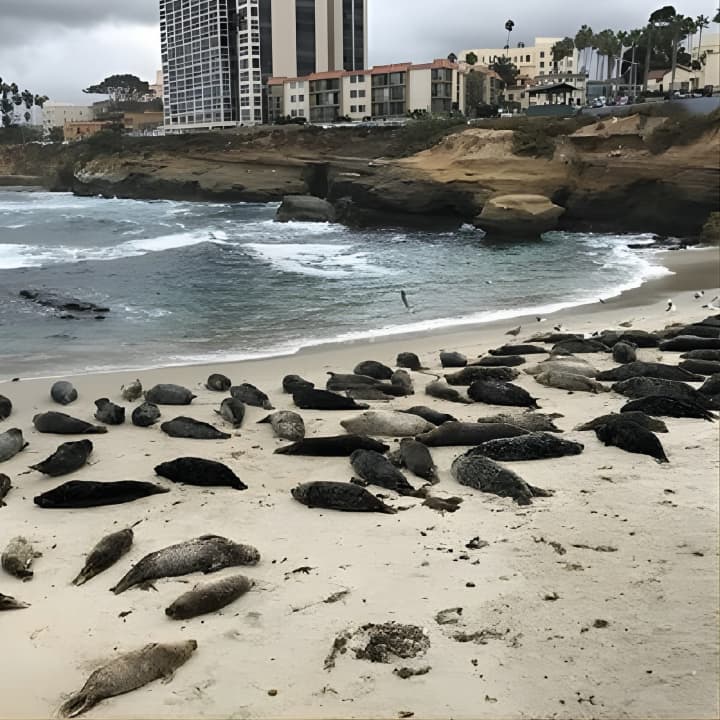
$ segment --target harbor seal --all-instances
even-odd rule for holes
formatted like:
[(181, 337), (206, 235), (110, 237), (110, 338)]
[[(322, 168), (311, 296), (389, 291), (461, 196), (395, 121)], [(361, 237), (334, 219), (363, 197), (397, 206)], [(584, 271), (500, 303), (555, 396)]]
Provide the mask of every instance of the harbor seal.
[(444, 400), (465, 404), (470, 404), (473, 402), (470, 399), (460, 394), (455, 388), (451, 387), (446, 383), (439, 380), (435, 380), (426, 385), (425, 392), (429, 396)]
[(228, 466), (220, 462), (194, 457), (183, 457), (157, 465), (154, 469), (156, 474), (177, 483), (207, 487), (212, 486), (221, 486), (228, 487), (238, 490), (244, 490), (248, 488)]
[(551, 497), (552, 492), (530, 485), (514, 472), (481, 455), (472, 455), (464, 454), (456, 458), (451, 465), (451, 475), (461, 484), (488, 493), (511, 498), (519, 505), (529, 505), (535, 497)]
[(497, 356), (519, 355), (536, 354), (546, 354), (547, 352), (546, 348), (531, 344), (507, 344), (498, 348), (489, 350), (489, 354)]
[(314, 389), (315, 384), (302, 378), (301, 376), (294, 374), (287, 375), (283, 378), (282, 383), (284, 393), (291, 394), (300, 389)]
[(364, 488), (352, 483), (321, 481), (314, 481), (301, 484), (291, 490), (292, 497), (309, 508), (317, 507), (348, 512), (376, 512), (388, 514), (396, 514), (396, 510), (388, 505)]
[(612, 347), (613, 360), (618, 363), (625, 364), (634, 362), (637, 360), (636, 347), (628, 342), (617, 342)]
[(227, 567), (256, 565), (260, 560), (260, 554), (256, 548), (249, 545), (236, 543), (224, 537), (208, 534), (158, 550), (147, 555), (137, 562), (115, 586), (111, 589), (115, 594), (119, 594), (136, 585), (160, 578), (180, 576), (195, 572), (212, 573)]
[(355, 366), (353, 373), (357, 375), (365, 375), (380, 380), (390, 380), (393, 372), (391, 368), (379, 362), (371, 360), (361, 362)]
[(342, 420), (340, 424), (348, 433), (362, 435), (374, 435), (396, 437), (410, 437), (434, 429), (434, 425), (413, 414), (394, 412), (368, 411), (354, 417)]
[(245, 416), (246, 407), (243, 401), (235, 397), (226, 398), (221, 402), (220, 409), (214, 411), (235, 428), (241, 427)]
[(0, 508), (7, 506), (4, 499), (12, 488), (12, 483), (10, 479), (7, 475), (0, 473)]
[(197, 648), (197, 643), (194, 639), (172, 644), (151, 643), (138, 650), (126, 653), (116, 657), (93, 672), (85, 683), (81, 690), (75, 693), (60, 707), (59, 714), (64, 717), (75, 717), (88, 711), (104, 699), (130, 692), (158, 679), (171, 679), (174, 672), (188, 660)]
[(176, 620), (186, 620), (204, 614), (215, 612), (223, 608), (251, 590), (254, 585), (253, 581), (242, 575), (234, 575), (211, 582), (195, 585), (191, 590), (183, 594), (165, 609), (165, 614), (169, 617)]
[(552, 351), (560, 350), (574, 354), (579, 353), (606, 353), (610, 351), (609, 347), (599, 340), (595, 339), (569, 339), (558, 342), (552, 347)]
[(649, 455), (661, 463), (669, 462), (663, 447), (659, 440), (652, 432), (635, 422), (620, 415), (595, 429), (596, 436), (607, 446), (615, 446), (628, 452)]
[(712, 397), (720, 394), (720, 373), (714, 374), (707, 378), (698, 390), (701, 394)]
[(405, 467), (417, 476), (433, 484), (439, 483), (439, 479), (437, 473), (437, 468), (426, 445), (412, 438), (402, 438), (399, 449), (392, 453), (389, 459), (400, 467)]
[(388, 384), (381, 384), (374, 386), (367, 386), (350, 389), (345, 392), (346, 396), (355, 400), (367, 400), (383, 402), (388, 402), (395, 397), (405, 395), (401, 388)]
[(3, 395), (0, 395), (0, 421), (7, 419), (10, 415), (12, 411), (12, 404), (11, 400)]
[(184, 416), (180, 416), (161, 424), (161, 430), (171, 437), (206, 440), (229, 439), (232, 435), (220, 431), (210, 424)]
[(554, 370), (539, 373), (535, 378), (538, 383), (546, 386), (575, 392), (576, 391), (589, 392), (595, 394), (602, 392), (610, 392), (608, 388), (595, 380), (586, 376), (568, 373)]
[(277, 437), (286, 440), (295, 442), (304, 439), (306, 431), (303, 419), (299, 414), (291, 411), (277, 411), (259, 421), (259, 423), (269, 423)]
[(121, 386), (121, 395), (122, 399), (128, 402), (134, 402), (141, 397), (143, 392), (142, 385), (139, 379), (137, 379), (128, 385)]
[(5, 571), (14, 576), (25, 581), (33, 578), (34, 574), (31, 566), (35, 558), (40, 557), (41, 553), (36, 552), (31, 544), (23, 536), (17, 536), (10, 541), (0, 557), (0, 564)]
[(455, 422), (450, 421), (423, 434), (418, 435), (415, 439), (429, 447), (455, 446), (462, 445), (477, 445), (488, 440), (507, 437), (513, 437), (529, 433), (518, 426), (499, 423), (477, 423)]
[(402, 352), (397, 355), (396, 362), (396, 366), (402, 368), (406, 368), (413, 371), (419, 371), (423, 369), (419, 358), (415, 353), (409, 352)]
[(274, 454), (281, 454), (328, 457), (348, 457), (356, 450), (360, 449), (373, 450), (383, 453), (389, 450), (389, 446), (366, 436), (349, 434), (337, 436), (305, 438), (293, 444), (276, 449)]
[(442, 351), (440, 354), (440, 358), (441, 366), (444, 368), (465, 367), (468, 361), (466, 356), (462, 353), (451, 351)]
[(402, 389), (404, 395), (414, 395), (414, 387), (412, 379), (409, 373), (402, 369), (397, 369), (393, 374), (391, 378), (391, 385)]
[(650, 415), (680, 418), (693, 418), (702, 419), (713, 422), (717, 417), (700, 405), (692, 401), (657, 395), (652, 395), (633, 400), (627, 403), (620, 409), (620, 413), (644, 412)]
[(542, 431), (559, 433), (564, 432), (554, 424), (554, 420), (563, 416), (558, 413), (553, 413), (545, 414), (537, 412), (525, 412), (517, 414), (502, 413), (491, 416), (482, 417), (477, 419), (477, 423), (500, 423), (512, 425), (521, 428), (530, 432), (542, 432)]
[(643, 377), (636, 377), (613, 384), (612, 389), (613, 391), (634, 399), (655, 395), (659, 395), (692, 402), (703, 407), (708, 410), (717, 410), (719, 405), (702, 393), (683, 382), (677, 381)]
[(490, 367), (515, 367), (526, 363), (526, 359), (520, 355), (487, 355), (472, 363), (471, 366)]
[(21, 601), (17, 600), (13, 597), (0, 593), (0, 611), (6, 611), (8, 610), (23, 609), (31, 606), (30, 605)]
[(345, 397), (326, 390), (310, 389), (302, 389), (293, 393), (293, 401), (296, 406), (302, 409), (323, 410), (334, 411), (360, 409), (366, 409), (370, 406), (364, 403), (357, 403), (351, 398)]
[(156, 404), (146, 401), (133, 410), (131, 417), (133, 425), (140, 427), (149, 427), (156, 423), (161, 415), (159, 408)]
[(594, 378), (598, 372), (596, 368), (586, 361), (580, 358), (574, 356), (570, 356), (563, 358), (553, 356), (549, 359), (541, 362), (527, 368), (523, 371), (527, 374), (535, 376), (545, 372), (562, 372), (568, 374), (580, 375), (585, 377)]
[(415, 415), (422, 418), (431, 423), (438, 426), (448, 421), (457, 421), (457, 418), (449, 414), (440, 412), (432, 408), (425, 406), (414, 406), (404, 410), (399, 410), (402, 412)]
[(623, 342), (630, 343), (639, 348), (649, 348), (658, 347), (661, 338), (656, 334), (641, 330), (626, 330), (620, 333), (612, 332), (603, 332), (597, 339), (607, 346), (611, 346), (618, 342)]
[(206, 388), (209, 390), (219, 392), (226, 392), (232, 387), (232, 381), (225, 375), (217, 373), (213, 373), (208, 378), (206, 382)]
[(697, 359), (687, 359), (679, 364), (679, 368), (680, 368), (696, 375), (707, 376), (718, 374), (720, 374), (720, 361), (705, 360)]
[(698, 382), (703, 380), (702, 376), (687, 371), (678, 366), (652, 362), (634, 361), (609, 370), (597, 373), (595, 379), (599, 381), (620, 381), (635, 377), (647, 377), (688, 382)]
[(494, 460), (509, 461), (526, 461), (561, 457), (580, 454), (584, 448), (582, 444), (561, 439), (555, 436), (545, 433), (534, 433), (526, 435), (492, 440), (482, 443), (468, 452), (469, 455), (483, 455)]
[(352, 374), (344, 374), (332, 372), (328, 372), (329, 378), (326, 383), (326, 389), (329, 391), (340, 392), (360, 388), (377, 386), (382, 384), (382, 381), (372, 377), (364, 375)]
[(57, 403), (63, 405), (67, 405), (75, 401), (78, 397), (78, 392), (70, 382), (66, 381), (57, 381), (52, 386), (50, 392), (51, 398)]
[(689, 351), (681, 354), (680, 357), (684, 359), (703, 360), (720, 362), (720, 349), (699, 349), (697, 350)]
[(134, 535), (132, 528), (126, 528), (105, 536), (95, 545), (87, 556), (83, 567), (77, 576), (73, 579), (72, 584), (79, 586), (106, 570), (128, 552), (133, 543)]
[(464, 385), (468, 386), (477, 381), (491, 380), (507, 382), (517, 378), (520, 372), (510, 367), (488, 367), (472, 365), (462, 369), (457, 373), (445, 375), (445, 379), (451, 386)]
[(62, 443), (53, 454), (41, 462), (29, 467), (43, 474), (53, 477), (58, 477), (76, 471), (85, 465), (89, 456), (93, 450), (93, 443), (86, 439), (78, 441)]
[(79, 481), (75, 480), (64, 483), (51, 490), (42, 493), (34, 498), (34, 503), (40, 507), (54, 509), (83, 508), (126, 503), (155, 494), (168, 493), (169, 489), (149, 482), (129, 481), (102, 482), (92, 481)]
[(189, 405), (197, 396), (185, 387), (174, 384), (158, 384), (145, 392), (145, 399), (149, 402), (159, 405)]
[(537, 399), (533, 397), (523, 388), (512, 383), (489, 380), (474, 381), (468, 389), (468, 396), (474, 401), (488, 404), (519, 407), (538, 408)]
[(125, 408), (112, 403), (108, 398), (102, 398), (95, 401), (96, 409), (94, 416), (97, 420), (108, 425), (119, 425), (125, 423)]
[[(643, 412), (637, 411), (627, 411), (621, 416), (624, 417), (653, 432), (667, 433), (668, 429), (665, 423)], [(601, 416), (582, 424), (578, 425), (575, 429), (577, 431), (591, 431), (608, 423), (622, 417), (616, 413), (612, 413)]]
[(3, 433), (0, 433), (0, 462), (7, 461), (26, 448), (29, 443), (25, 441), (21, 430), (17, 428), (13, 428)]
[(406, 496), (417, 496), (417, 490), (410, 484), (405, 476), (383, 455), (375, 451), (367, 450), (355, 450), (349, 458), (353, 469), (364, 482), (363, 487), (367, 484), (376, 485)]
[(660, 342), (659, 346), (661, 351), (689, 351), (702, 349), (707, 350), (709, 349), (716, 350), (720, 349), (720, 338), (703, 338), (695, 336), (680, 336)]
[(107, 427), (92, 425), (86, 421), (75, 418), (63, 413), (52, 411), (36, 414), (33, 418), (33, 424), (37, 431), (41, 433), (66, 434), (100, 434), (107, 433)]

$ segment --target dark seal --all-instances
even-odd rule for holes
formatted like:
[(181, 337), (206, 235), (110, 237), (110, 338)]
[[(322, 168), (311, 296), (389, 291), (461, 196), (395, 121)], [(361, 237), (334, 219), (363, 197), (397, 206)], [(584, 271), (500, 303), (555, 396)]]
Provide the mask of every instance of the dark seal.
[(67, 442), (60, 445), (55, 452), (43, 461), (37, 464), (29, 466), (30, 468), (49, 476), (54, 477), (61, 476), (76, 471), (85, 465), (89, 456), (92, 452), (93, 448), (93, 443), (89, 440), (85, 439), (79, 441)]
[(102, 482), (89, 481), (70, 481), (39, 495), (34, 498), (34, 504), (44, 508), (83, 508), (126, 503), (155, 494), (168, 493), (168, 489), (150, 482), (128, 481)]
[(364, 488), (352, 483), (320, 481), (314, 481), (298, 485), (290, 491), (294, 499), (310, 508), (316, 507), (349, 512), (376, 512), (395, 515), (396, 511)]
[(244, 491), (247, 487), (228, 466), (220, 462), (194, 457), (182, 457), (171, 461), (162, 463), (155, 467), (155, 473), (177, 483), (201, 486), (225, 486)]

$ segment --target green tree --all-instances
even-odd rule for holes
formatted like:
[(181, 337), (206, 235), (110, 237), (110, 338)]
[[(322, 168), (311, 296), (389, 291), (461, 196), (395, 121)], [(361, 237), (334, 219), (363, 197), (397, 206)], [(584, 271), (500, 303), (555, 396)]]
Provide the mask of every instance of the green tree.
[(506, 21), (505, 26), (504, 26), (508, 33), (507, 38), (507, 43), (505, 48), (509, 50), (510, 44), (510, 35), (514, 28), (515, 24), (513, 20), (510, 19)]
[(468, 65), (473, 66), (478, 62), (478, 56), (473, 52), (468, 52), (465, 57), (465, 61)]
[(31, 118), (30, 111), (33, 106), (42, 107), (49, 97), (45, 96), (35, 95), (27, 90), (20, 92), (18, 85), (15, 83), (5, 83), (0, 77), (0, 122), (3, 128), (7, 128), (19, 124), (17, 118), (20, 114), (18, 109), (25, 105), (25, 111), (21, 116), (27, 121)]
[(558, 64), (564, 59), (568, 57), (573, 57), (575, 46), (573, 39), (569, 37), (565, 37), (564, 39), (555, 43), (551, 49), (552, 58), (554, 65), (554, 72), (558, 74)]
[(490, 68), (497, 73), (503, 83), (506, 87), (514, 85), (516, 77), (519, 73), (519, 71), (515, 64), (511, 61), (509, 57), (502, 56), (489, 66)]
[(100, 83), (89, 87), (83, 90), (83, 93), (107, 95), (113, 103), (128, 101), (137, 101), (149, 93), (149, 82), (140, 80), (137, 76), (129, 74), (124, 74), (120, 75), (113, 75), (106, 78)]
[(592, 28), (587, 25), (582, 25), (576, 34), (574, 40), (574, 44), (576, 49), (583, 54), (583, 65), (589, 73), (587, 55), (587, 50), (591, 47), (593, 35)]
[(654, 49), (654, 38), (659, 28), (666, 28), (677, 14), (673, 6), (665, 6), (655, 11), (650, 15), (646, 32), (646, 49), (645, 66), (643, 90), (647, 92), (648, 75), (649, 75), (651, 59)]

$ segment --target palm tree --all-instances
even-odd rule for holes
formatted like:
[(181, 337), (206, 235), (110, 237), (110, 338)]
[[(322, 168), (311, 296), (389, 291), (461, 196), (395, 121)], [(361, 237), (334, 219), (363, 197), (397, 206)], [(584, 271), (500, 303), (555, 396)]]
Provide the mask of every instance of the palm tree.
[(583, 54), (583, 67), (587, 68), (587, 50), (590, 46), (593, 34), (592, 29), (590, 26), (583, 24), (576, 34), (574, 40), (574, 44), (576, 49)]
[(514, 29), (515, 23), (510, 18), (505, 24), (505, 29), (508, 31), (506, 49), (510, 50), (509, 49), (510, 43), (510, 35), (513, 29)]
[(700, 53), (702, 45), (702, 37), (703, 29), (708, 29), (710, 24), (710, 18), (701, 14), (695, 19), (695, 27), (699, 30), (698, 49), (698, 54)]
[(630, 83), (633, 87), (633, 93), (635, 87), (637, 84), (637, 74), (635, 58), (636, 58), (636, 49), (642, 38), (643, 30), (639, 29), (634, 29), (628, 33), (627, 42), (629, 43), (632, 50), (630, 76)]

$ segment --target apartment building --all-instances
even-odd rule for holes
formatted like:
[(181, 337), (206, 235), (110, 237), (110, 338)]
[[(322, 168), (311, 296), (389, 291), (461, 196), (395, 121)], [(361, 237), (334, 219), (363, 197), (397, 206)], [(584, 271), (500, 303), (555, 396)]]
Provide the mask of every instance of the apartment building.
[(269, 80), (271, 119), (304, 117), (311, 123), (329, 123), (345, 117), (355, 120), (403, 117), (414, 111), (442, 114), (456, 110), (464, 111), (465, 91), (465, 77), (457, 64), (445, 59), (436, 59), (432, 63), (422, 64), (402, 63), (375, 67), (360, 71), (331, 71), (300, 77), (275, 77)]
[(160, 0), (160, 15), (166, 131), (177, 132), (260, 123), (267, 120), (270, 110), (269, 79), (273, 76), (299, 77), (331, 71), (351, 70), (364, 67), (367, 56), (367, 0)]
[(42, 126), (45, 133), (49, 132), (52, 128), (63, 127), (67, 123), (81, 123), (90, 122), (95, 119), (95, 109), (91, 106), (85, 106), (67, 103), (63, 103), (48, 101), (44, 103), (42, 110)]
[(463, 62), (469, 53), (474, 53), (477, 57), (477, 62), (482, 65), (490, 65), (503, 56), (508, 57), (517, 67), (521, 75), (531, 78), (537, 78), (558, 73), (581, 73), (579, 52), (575, 50), (572, 56), (564, 59), (559, 62), (556, 69), (553, 61), (552, 52), (553, 45), (563, 39), (555, 37), (536, 37), (534, 45), (526, 46), (523, 42), (519, 42), (516, 47), (506, 49), (502, 48), (485, 48), (465, 50), (458, 54), (458, 58)]

